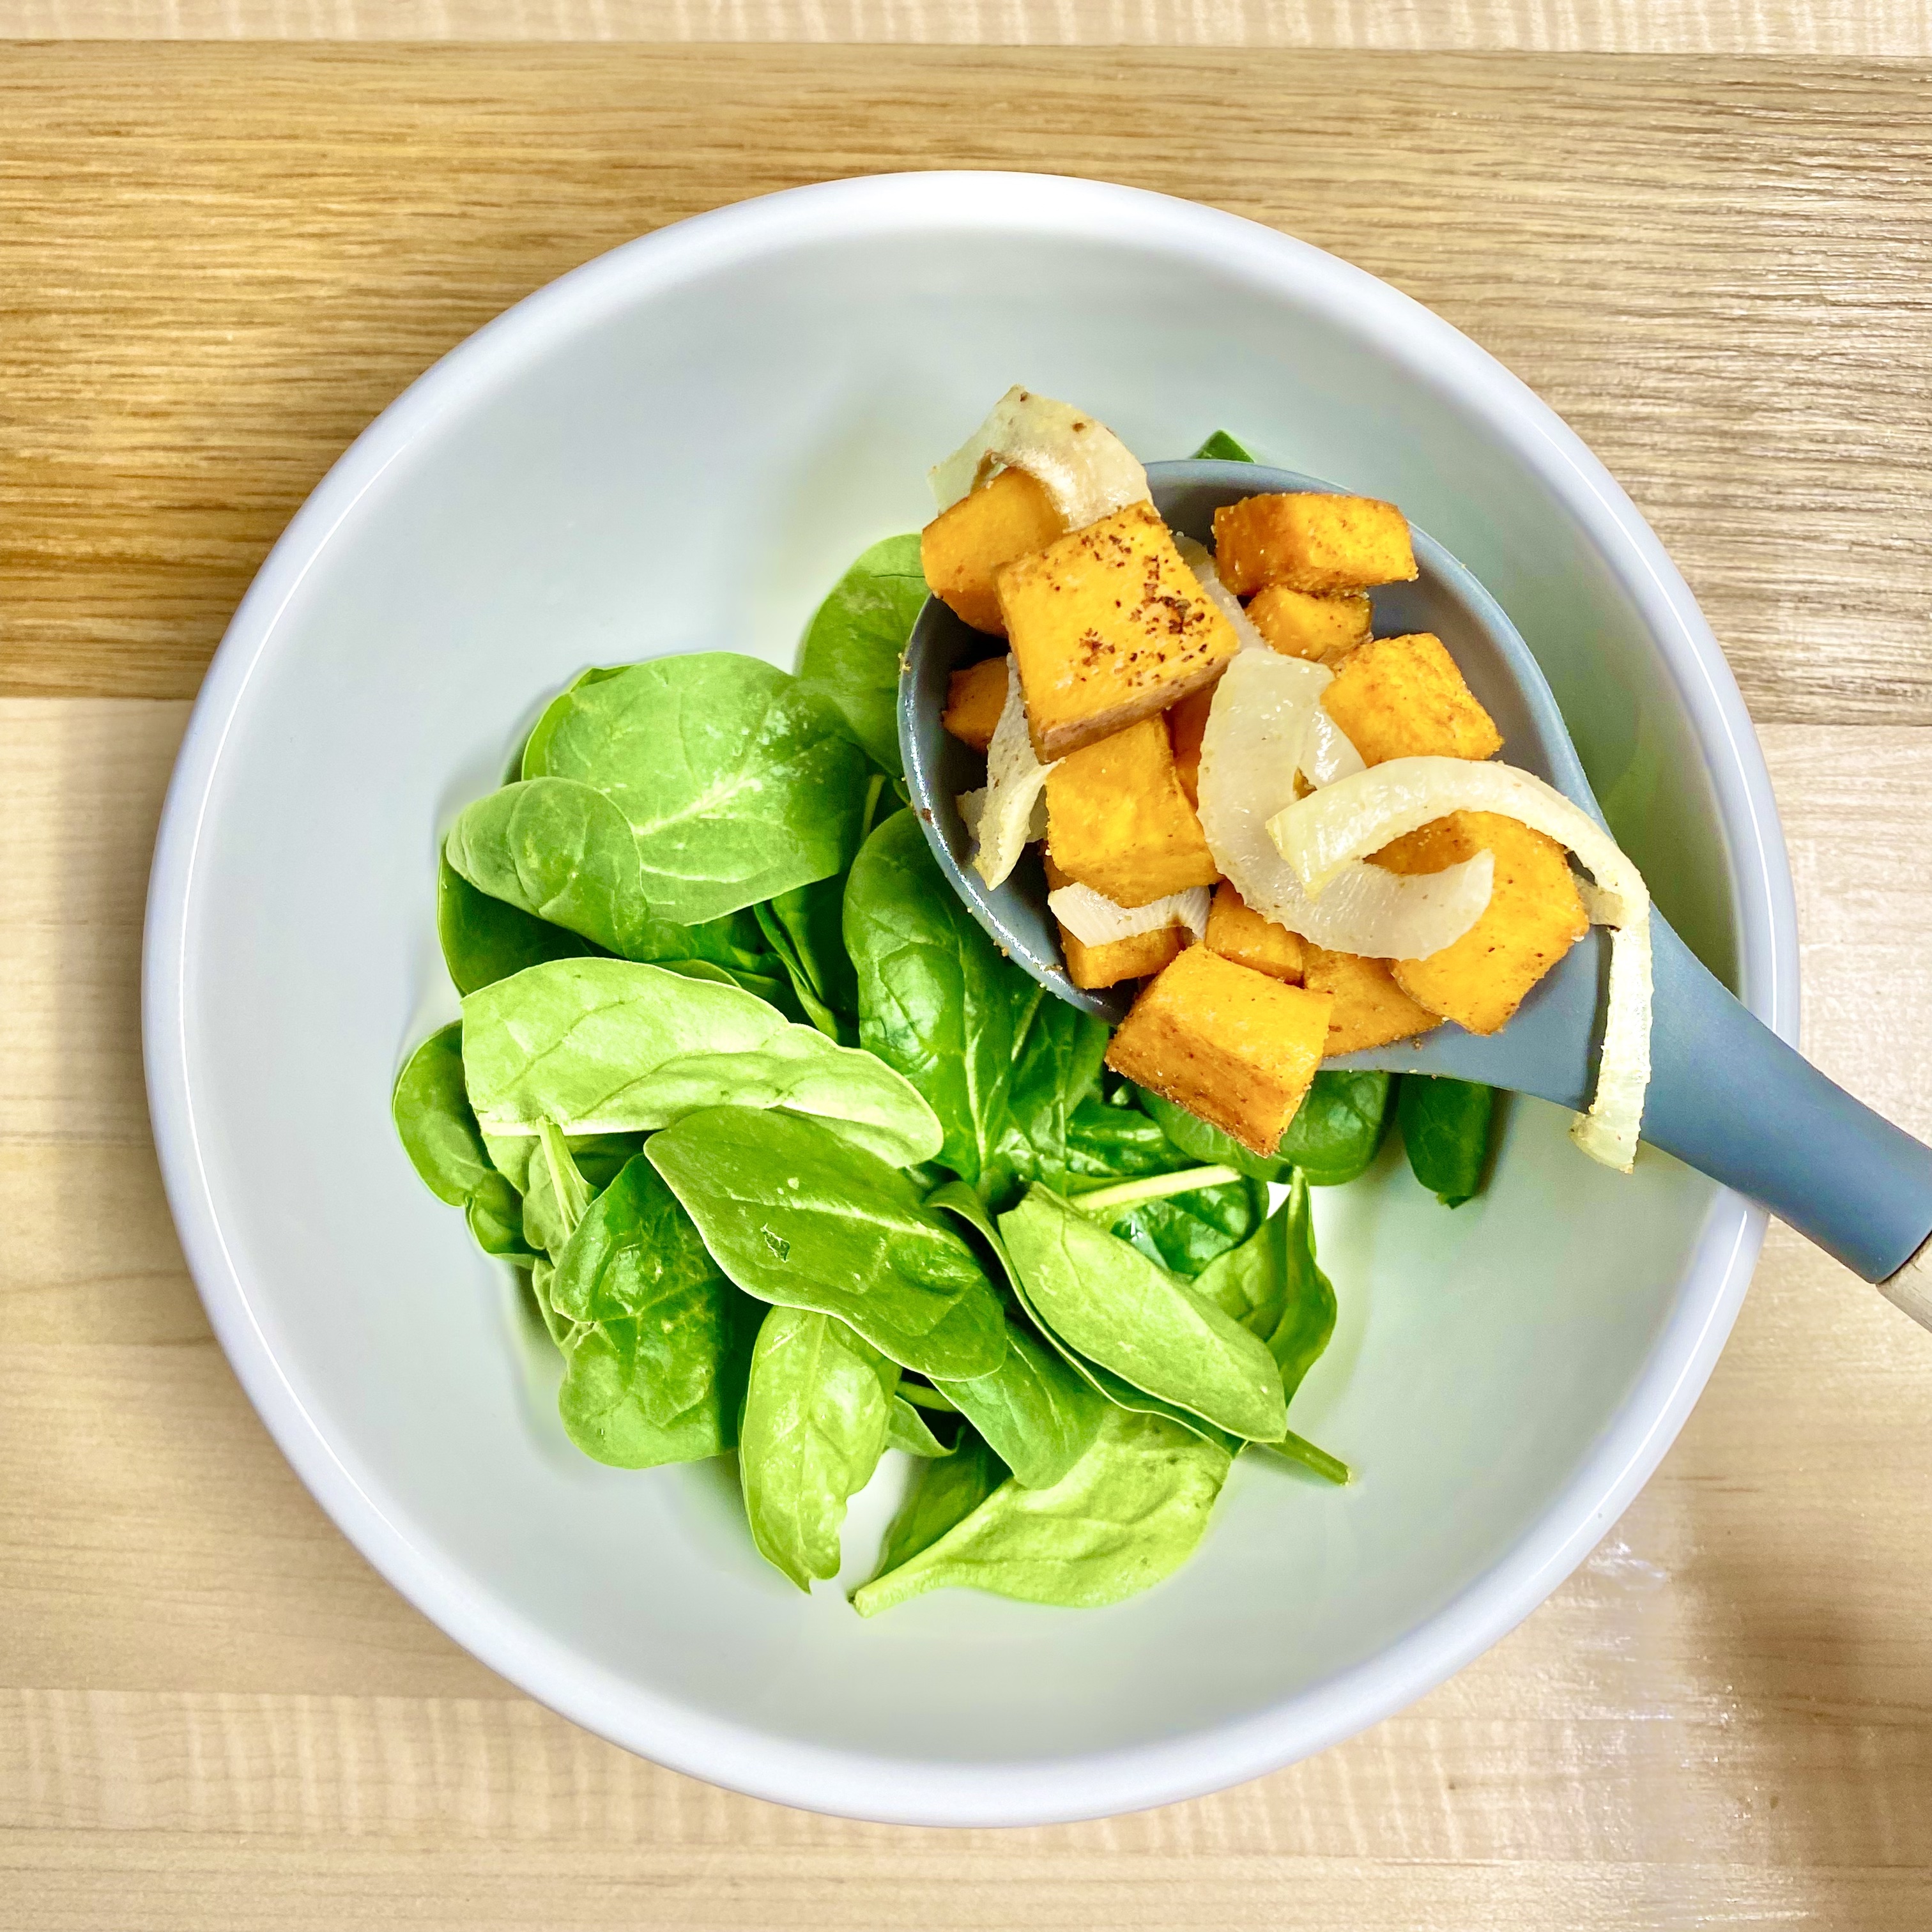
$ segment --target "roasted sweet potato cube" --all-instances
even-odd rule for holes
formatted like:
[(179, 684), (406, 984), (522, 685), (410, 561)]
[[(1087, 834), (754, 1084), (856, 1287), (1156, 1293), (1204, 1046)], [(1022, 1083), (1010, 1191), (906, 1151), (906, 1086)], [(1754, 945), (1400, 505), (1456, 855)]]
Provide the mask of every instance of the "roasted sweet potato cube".
[(1004, 566), (996, 574), (1001, 608), (1018, 668), (1036, 752), (1043, 762), (1059, 758), (1150, 716), (1214, 680), (1239, 648), (1232, 624), (1202, 591), (1152, 504), (1140, 502), (1063, 537), (1040, 553)]
[(1300, 983), (1304, 978), (1304, 944), (1299, 936), (1247, 906), (1231, 882), (1221, 882), (1211, 902), (1204, 942), (1210, 949), (1226, 958), (1288, 983)]
[(1143, 989), (1109, 1044), (1106, 1064), (1118, 1072), (1197, 1114), (1259, 1156), (1273, 1155), (1318, 1070), (1328, 1028), (1330, 998), (1291, 986), (1225, 958), (1203, 945), (1189, 947)]
[(1306, 947), (1304, 982), (1311, 990), (1330, 992), (1334, 1000), (1324, 1054), (1330, 1057), (1384, 1045), (1427, 1032), (1441, 1024), (1441, 1015), (1418, 1004), (1398, 983), (1388, 961), (1328, 950), (1310, 944)]
[(1198, 808), (1198, 773), (1202, 746), (1215, 686), (1210, 686), (1192, 693), (1168, 709), (1166, 714), (1177, 776), (1190, 805)]
[(939, 514), (921, 533), (922, 567), (928, 588), (973, 628), (997, 636), (1006, 634), (994, 580), (999, 566), (1045, 548), (1064, 532), (1065, 524), (1044, 487), (1028, 472), (1008, 467)]
[(1007, 693), (1009, 659), (1003, 655), (952, 673), (949, 681), (948, 703), (940, 722), (949, 733), (983, 754), (987, 751), (1003, 710)]
[(1490, 902), (1473, 928), (1452, 944), (1424, 959), (1395, 962), (1395, 978), (1412, 999), (1477, 1034), (1493, 1034), (1511, 1018), (1525, 996), (1586, 931), (1588, 922), (1563, 849), (1556, 841), (1512, 818), (1490, 814), (1460, 811), (1421, 827), (1375, 854), (1375, 862), (1405, 874), (1437, 872), (1487, 850), (1493, 854), (1494, 877)]
[[(1095, 990), (1160, 972), (1191, 940), (1186, 928), (1174, 925), (1120, 940), (1092, 946), (1082, 940), (1064, 926), (1056, 922), (1069, 977), (1076, 987)], [(1046, 856), (1045, 866), (1049, 891), (1072, 882), (1054, 863), (1050, 855)]]
[(1174, 892), (1214, 882), (1219, 874), (1197, 816), (1179, 784), (1164, 721), (1151, 717), (1064, 758), (1049, 772), (1046, 782), (1048, 847), (1054, 862), (1066, 875), (1125, 908), (1138, 907)]
[(1372, 634), (1372, 608), (1365, 591), (1321, 596), (1275, 584), (1258, 592), (1247, 607), (1248, 615), (1268, 644), (1282, 654), (1315, 662), (1333, 661), (1370, 640)]
[(1433, 755), (1483, 760), (1499, 749), (1503, 741), (1491, 718), (1469, 690), (1453, 658), (1436, 635), (1422, 633), (1375, 640), (1349, 654), (1340, 664), (1321, 701), (1369, 765), (1401, 757)]
[(1217, 572), (1228, 589), (1244, 598), (1274, 584), (1318, 594), (1353, 591), (1388, 582), (1413, 580), (1418, 574), (1406, 520), (1396, 506), (1377, 500), (1316, 493), (1258, 495), (1216, 510), (1213, 520)]

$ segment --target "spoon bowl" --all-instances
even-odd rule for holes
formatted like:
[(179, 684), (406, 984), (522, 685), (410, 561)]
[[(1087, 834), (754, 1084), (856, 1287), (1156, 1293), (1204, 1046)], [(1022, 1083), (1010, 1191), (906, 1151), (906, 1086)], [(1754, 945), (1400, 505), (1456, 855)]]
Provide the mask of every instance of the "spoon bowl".
[[(1932, 1232), (1932, 1151), (1846, 1094), (1755, 1018), (1702, 964), (1653, 908), (1652, 1070), (1642, 1128), (1644, 1141), (1768, 1207), (1932, 1328), (1932, 1264), (1919, 1258)], [(1007, 953), (1057, 996), (1117, 1024), (1131, 1005), (1130, 989), (1077, 989), (1066, 975), (1040, 856), (1030, 848), (1005, 884), (990, 891), (968, 862), (973, 844), (956, 800), (983, 780), (983, 761), (940, 724), (951, 673), (992, 653), (994, 642), (932, 598), (917, 621), (904, 659), (899, 693), (899, 735), (910, 793), (938, 861), (974, 916)], [(1433, 632), (1502, 732), (1507, 761), (1535, 773), (1603, 823), (1604, 819), (1543, 671), (1500, 605), (1440, 544), (1412, 528), (1418, 578), (1371, 592), (1377, 635)], [(1420, 1037), (1334, 1058), (1328, 1066), (1461, 1078), (1581, 1109), (1593, 1091), (1608, 965), (1607, 935), (1594, 928), (1536, 986), (1503, 1030), (1480, 1036), (1448, 1022)], [(1298, 473), (1246, 463), (1197, 459), (1148, 466), (1153, 501), (1172, 529), (1211, 546), (1214, 511), (1257, 493), (1335, 490), (1335, 486)]]

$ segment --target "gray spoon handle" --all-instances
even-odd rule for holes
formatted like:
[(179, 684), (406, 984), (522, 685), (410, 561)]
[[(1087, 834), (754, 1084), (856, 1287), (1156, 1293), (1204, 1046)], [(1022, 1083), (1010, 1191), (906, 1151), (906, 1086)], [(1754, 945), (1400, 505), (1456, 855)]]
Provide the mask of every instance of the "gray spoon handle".
[(1765, 1205), (1932, 1328), (1932, 1295), (1909, 1268), (1932, 1232), (1932, 1151), (1838, 1088), (1756, 1018), (1696, 959), (1662, 920), (1655, 922), (1652, 1076), (1642, 1128), (1643, 1138)]

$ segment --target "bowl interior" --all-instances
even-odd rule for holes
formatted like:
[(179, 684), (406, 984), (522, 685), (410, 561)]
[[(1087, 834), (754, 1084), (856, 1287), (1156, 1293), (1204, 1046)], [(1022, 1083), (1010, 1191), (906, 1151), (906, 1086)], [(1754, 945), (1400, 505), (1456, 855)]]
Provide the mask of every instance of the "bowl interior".
[[(813, 605), (860, 548), (930, 515), (923, 474), (1016, 379), (1098, 412), (1144, 458), (1180, 456), (1225, 425), (1274, 461), (1402, 502), (1498, 597), (1550, 675), (1600, 798), (1679, 927), (1723, 967), (1740, 932), (1713, 765), (1736, 757), (1690, 717), (1614, 548), (1548, 481), (1532, 431), (1478, 406), (1435, 364), (1439, 326), (1354, 272), (1265, 235), (1244, 256), (1233, 221), (1117, 191), (1126, 209), (1070, 194), (866, 185), (692, 224), (571, 278), (436, 370), (346, 458), (271, 561), (210, 680), (170, 804), (150, 930), (148, 1043), (159, 1138), (190, 1258), (237, 1369), (304, 1476), (373, 1559), (446, 1627), (537, 1695), (624, 1744), (716, 1780), (794, 1802), (892, 1819), (1010, 1821), (1080, 1815), (1202, 1790), (1295, 1756), (1382, 1714), (1495, 1639), (1582, 1555), (1676, 1426), (1747, 1222), (1738, 1204), (1661, 1156), (1621, 1180), (1576, 1156), (1553, 1108), (1514, 1105), (1491, 1192), (1453, 1214), (1420, 1192), (1393, 1148), (1367, 1180), (1318, 1201), (1322, 1258), (1341, 1300), (1337, 1336), (1294, 1406), (1294, 1426), (1351, 1460), (1360, 1480), (1338, 1492), (1276, 1467), (1238, 1467), (1201, 1555), (1170, 1584), (1115, 1610), (1076, 1615), (948, 1592), (862, 1623), (830, 1588), (804, 1599), (753, 1552), (726, 1463), (628, 1474), (578, 1456), (555, 1419), (554, 1376), (512, 1286), (411, 1173), (386, 1114), (394, 1070), (422, 1034), (454, 1012), (433, 931), (436, 841), (460, 805), (492, 786), (542, 700), (585, 664), (722, 647), (788, 662)], [(892, 1466), (854, 1508), (845, 1583), (863, 1575), (905, 1470)]]

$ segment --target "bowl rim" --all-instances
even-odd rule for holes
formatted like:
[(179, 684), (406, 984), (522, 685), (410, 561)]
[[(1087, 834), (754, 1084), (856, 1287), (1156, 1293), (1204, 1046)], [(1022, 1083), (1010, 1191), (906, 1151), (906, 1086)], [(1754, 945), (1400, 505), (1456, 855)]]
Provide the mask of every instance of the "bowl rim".
[(494, 1671), (576, 1724), (658, 1763), (752, 1796), (806, 1809), (892, 1824), (1015, 1826), (1098, 1817), (1196, 1796), (1246, 1780), (1343, 1740), (1414, 1701), (1505, 1636), (1585, 1558), (1654, 1472), (1702, 1390), (1741, 1306), (1765, 1232), (1764, 1210), (1720, 1192), (1706, 1218), (1672, 1306), (1628, 1396), (1566, 1484), (1508, 1552), (1450, 1600), (1372, 1658), (1258, 1711), (1160, 1742), (1046, 1761), (923, 1762), (808, 1744), (716, 1718), (592, 1664), (478, 1588), (377, 1484), (350, 1469), (304, 1406), (269, 1348), (214, 1210), (197, 1135), (185, 1024), (189, 914), (198, 850), (224, 749), (254, 676), (276, 650), (280, 618), (357, 502), (430, 429), (573, 334), (620, 309), (764, 254), (908, 232), (992, 232), (1113, 244), (1189, 259), (1321, 311), (1452, 396), (1503, 437), (1570, 513), (1641, 614), (1702, 752), (1730, 860), (1741, 998), (1786, 1040), (1797, 1036), (1798, 956), (1794, 890), (1768, 773), (1742, 698), (1708, 624), (1660, 542), (1598, 459), (1528, 387), (1450, 324), (1378, 278), (1308, 244), (1220, 209), (1102, 181), (1006, 172), (932, 172), (836, 180), (782, 191), (692, 218), (618, 247), (528, 296), (436, 362), (356, 438), (290, 521), (236, 611), (196, 700), (166, 794), (153, 859), (143, 942), (142, 1031), (150, 1116), (171, 1211), (211, 1323), (244, 1390), (300, 1478), (351, 1542), (404, 1597)]

